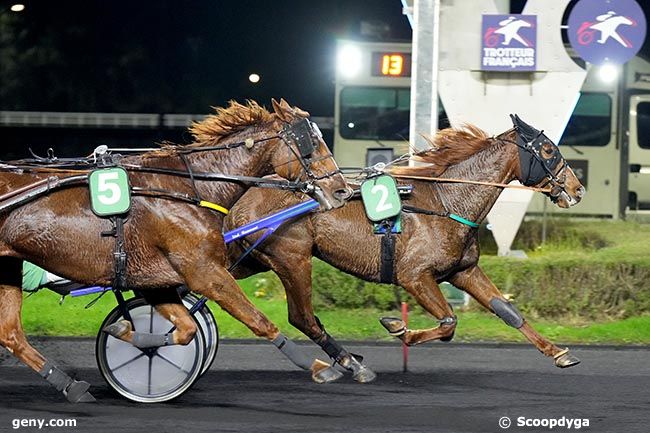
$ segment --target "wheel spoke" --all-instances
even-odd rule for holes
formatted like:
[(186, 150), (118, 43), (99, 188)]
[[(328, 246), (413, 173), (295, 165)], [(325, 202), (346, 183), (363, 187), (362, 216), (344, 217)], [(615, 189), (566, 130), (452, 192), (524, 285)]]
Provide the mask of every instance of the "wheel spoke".
[(146, 355), (144, 353), (140, 353), (133, 358), (125, 362), (114, 368), (112, 368), (113, 373), (114, 372), (123, 367)]
[(180, 366), (175, 363), (166, 357), (160, 354), (161, 353), (156, 353), (155, 356), (159, 357), (166, 362), (180, 370), (188, 375), (191, 373)]
[(151, 389), (152, 371), (152, 361), (153, 357), (150, 357), (148, 361), (148, 394), (151, 395)]

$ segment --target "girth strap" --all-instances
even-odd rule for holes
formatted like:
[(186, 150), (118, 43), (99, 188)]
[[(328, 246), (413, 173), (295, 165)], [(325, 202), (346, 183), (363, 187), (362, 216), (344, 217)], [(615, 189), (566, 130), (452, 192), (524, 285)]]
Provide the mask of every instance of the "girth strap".
[(393, 220), (384, 220), (381, 224), (385, 226), (386, 230), (381, 240), (380, 265), (380, 282), (383, 283), (390, 284), (394, 283), (394, 267), (395, 245), (395, 236), (392, 232)]
[(120, 216), (115, 217), (116, 229), (116, 242), (114, 254), (115, 260), (115, 274), (113, 286), (119, 290), (123, 290), (127, 288), (127, 282), (126, 278), (127, 268), (127, 254), (125, 250), (124, 226), (124, 218)]
[(102, 232), (102, 236), (110, 236), (115, 238), (115, 243), (113, 255), (114, 259), (114, 275), (112, 285), (113, 289), (118, 291), (127, 289), (127, 254), (125, 250), (124, 223), (124, 218), (121, 216), (116, 216), (111, 218), (111, 222), (113, 223), (113, 230)]

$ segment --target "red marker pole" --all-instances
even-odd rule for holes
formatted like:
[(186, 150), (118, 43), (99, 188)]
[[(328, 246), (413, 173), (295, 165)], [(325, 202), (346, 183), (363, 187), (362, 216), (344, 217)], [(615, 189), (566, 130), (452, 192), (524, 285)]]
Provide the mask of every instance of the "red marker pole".
[[(408, 372), (408, 359), (409, 347), (403, 342), (402, 346), (403, 352), (403, 372)], [(408, 326), (408, 306), (406, 302), (402, 302), (401, 305), (402, 319), (406, 327)]]

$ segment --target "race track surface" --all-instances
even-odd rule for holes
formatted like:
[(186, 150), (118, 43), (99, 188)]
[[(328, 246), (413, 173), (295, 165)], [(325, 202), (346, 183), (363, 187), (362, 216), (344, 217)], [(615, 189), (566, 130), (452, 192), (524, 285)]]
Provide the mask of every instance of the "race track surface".
[[(70, 405), (37, 375), (26, 368), (18, 366), (4, 349), (0, 349), (0, 431), (40, 431), (35, 428), (13, 429), (13, 419), (75, 418), (76, 428), (43, 427), (41, 431), (100, 432), (373, 432), (515, 432), (576, 431), (567, 427), (517, 426), (518, 418), (535, 419), (589, 419), (589, 427), (582, 426), (578, 431), (617, 433), (650, 431), (650, 348), (599, 348), (579, 347), (573, 351), (584, 363), (571, 369), (560, 370), (533, 348), (525, 345), (477, 345), (436, 343), (410, 349), (409, 373), (402, 373), (401, 348), (396, 344), (350, 344), (349, 349), (365, 356), (367, 364), (379, 373), (378, 379), (372, 384), (356, 384), (348, 375), (335, 383), (324, 385), (313, 384), (308, 374), (293, 367), (268, 343), (230, 342), (222, 344), (213, 368), (184, 396), (171, 403), (148, 405), (132, 403), (116, 395), (104, 382), (94, 364), (94, 340), (40, 339), (34, 344), (67, 371), (92, 384), (91, 390), (98, 403)], [(507, 430), (499, 427), (499, 419), (508, 416), (512, 424)], [(324, 358), (310, 344), (301, 349)]]

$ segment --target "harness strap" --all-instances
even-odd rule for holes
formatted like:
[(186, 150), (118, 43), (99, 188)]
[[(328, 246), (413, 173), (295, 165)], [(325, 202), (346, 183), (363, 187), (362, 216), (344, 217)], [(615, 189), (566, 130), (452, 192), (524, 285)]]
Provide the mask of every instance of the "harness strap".
[(142, 196), (172, 200), (183, 201), (195, 205), (211, 209), (226, 215), (230, 212), (228, 209), (215, 203), (204, 200), (199, 200), (186, 194), (178, 193), (161, 189), (150, 189), (139, 187), (131, 187), (133, 195), (137, 195)]
[(197, 199), (197, 200), (201, 200), (201, 196), (196, 185), (194, 175), (191, 166), (190, 162), (188, 160), (186, 155), (180, 152), (179, 156), (182, 161), (186, 167), (190, 180), (191, 186)]
[(392, 232), (393, 220), (387, 220), (381, 222), (387, 228), (381, 240), (380, 265), (380, 283), (392, 284), (394, 281), (394, 267), (395, 245), (395, 237)]
[(113, 225), (112, 230), (100, 233), (103, 236), (110, 236), (115, 238), (115, 243), (113, 255), (114, 259), (114, 274), (112, 286), (114, 291), (119, 291), (127, 288), (126, 274), (127, 272), (127, 254), (125, 250), (124, 231), (124, 218), (120, 216), (115, 216), (110, 219)]
[(408, 213), (415, 213), (433, 216), (446, 217), (473, 228), (477, 228), (481, 225), (477, 223), (464, 218), (456, 214), (447, 212), (433, 211), (413, 206), (407, 205), (403, 205), (402, 211)]

